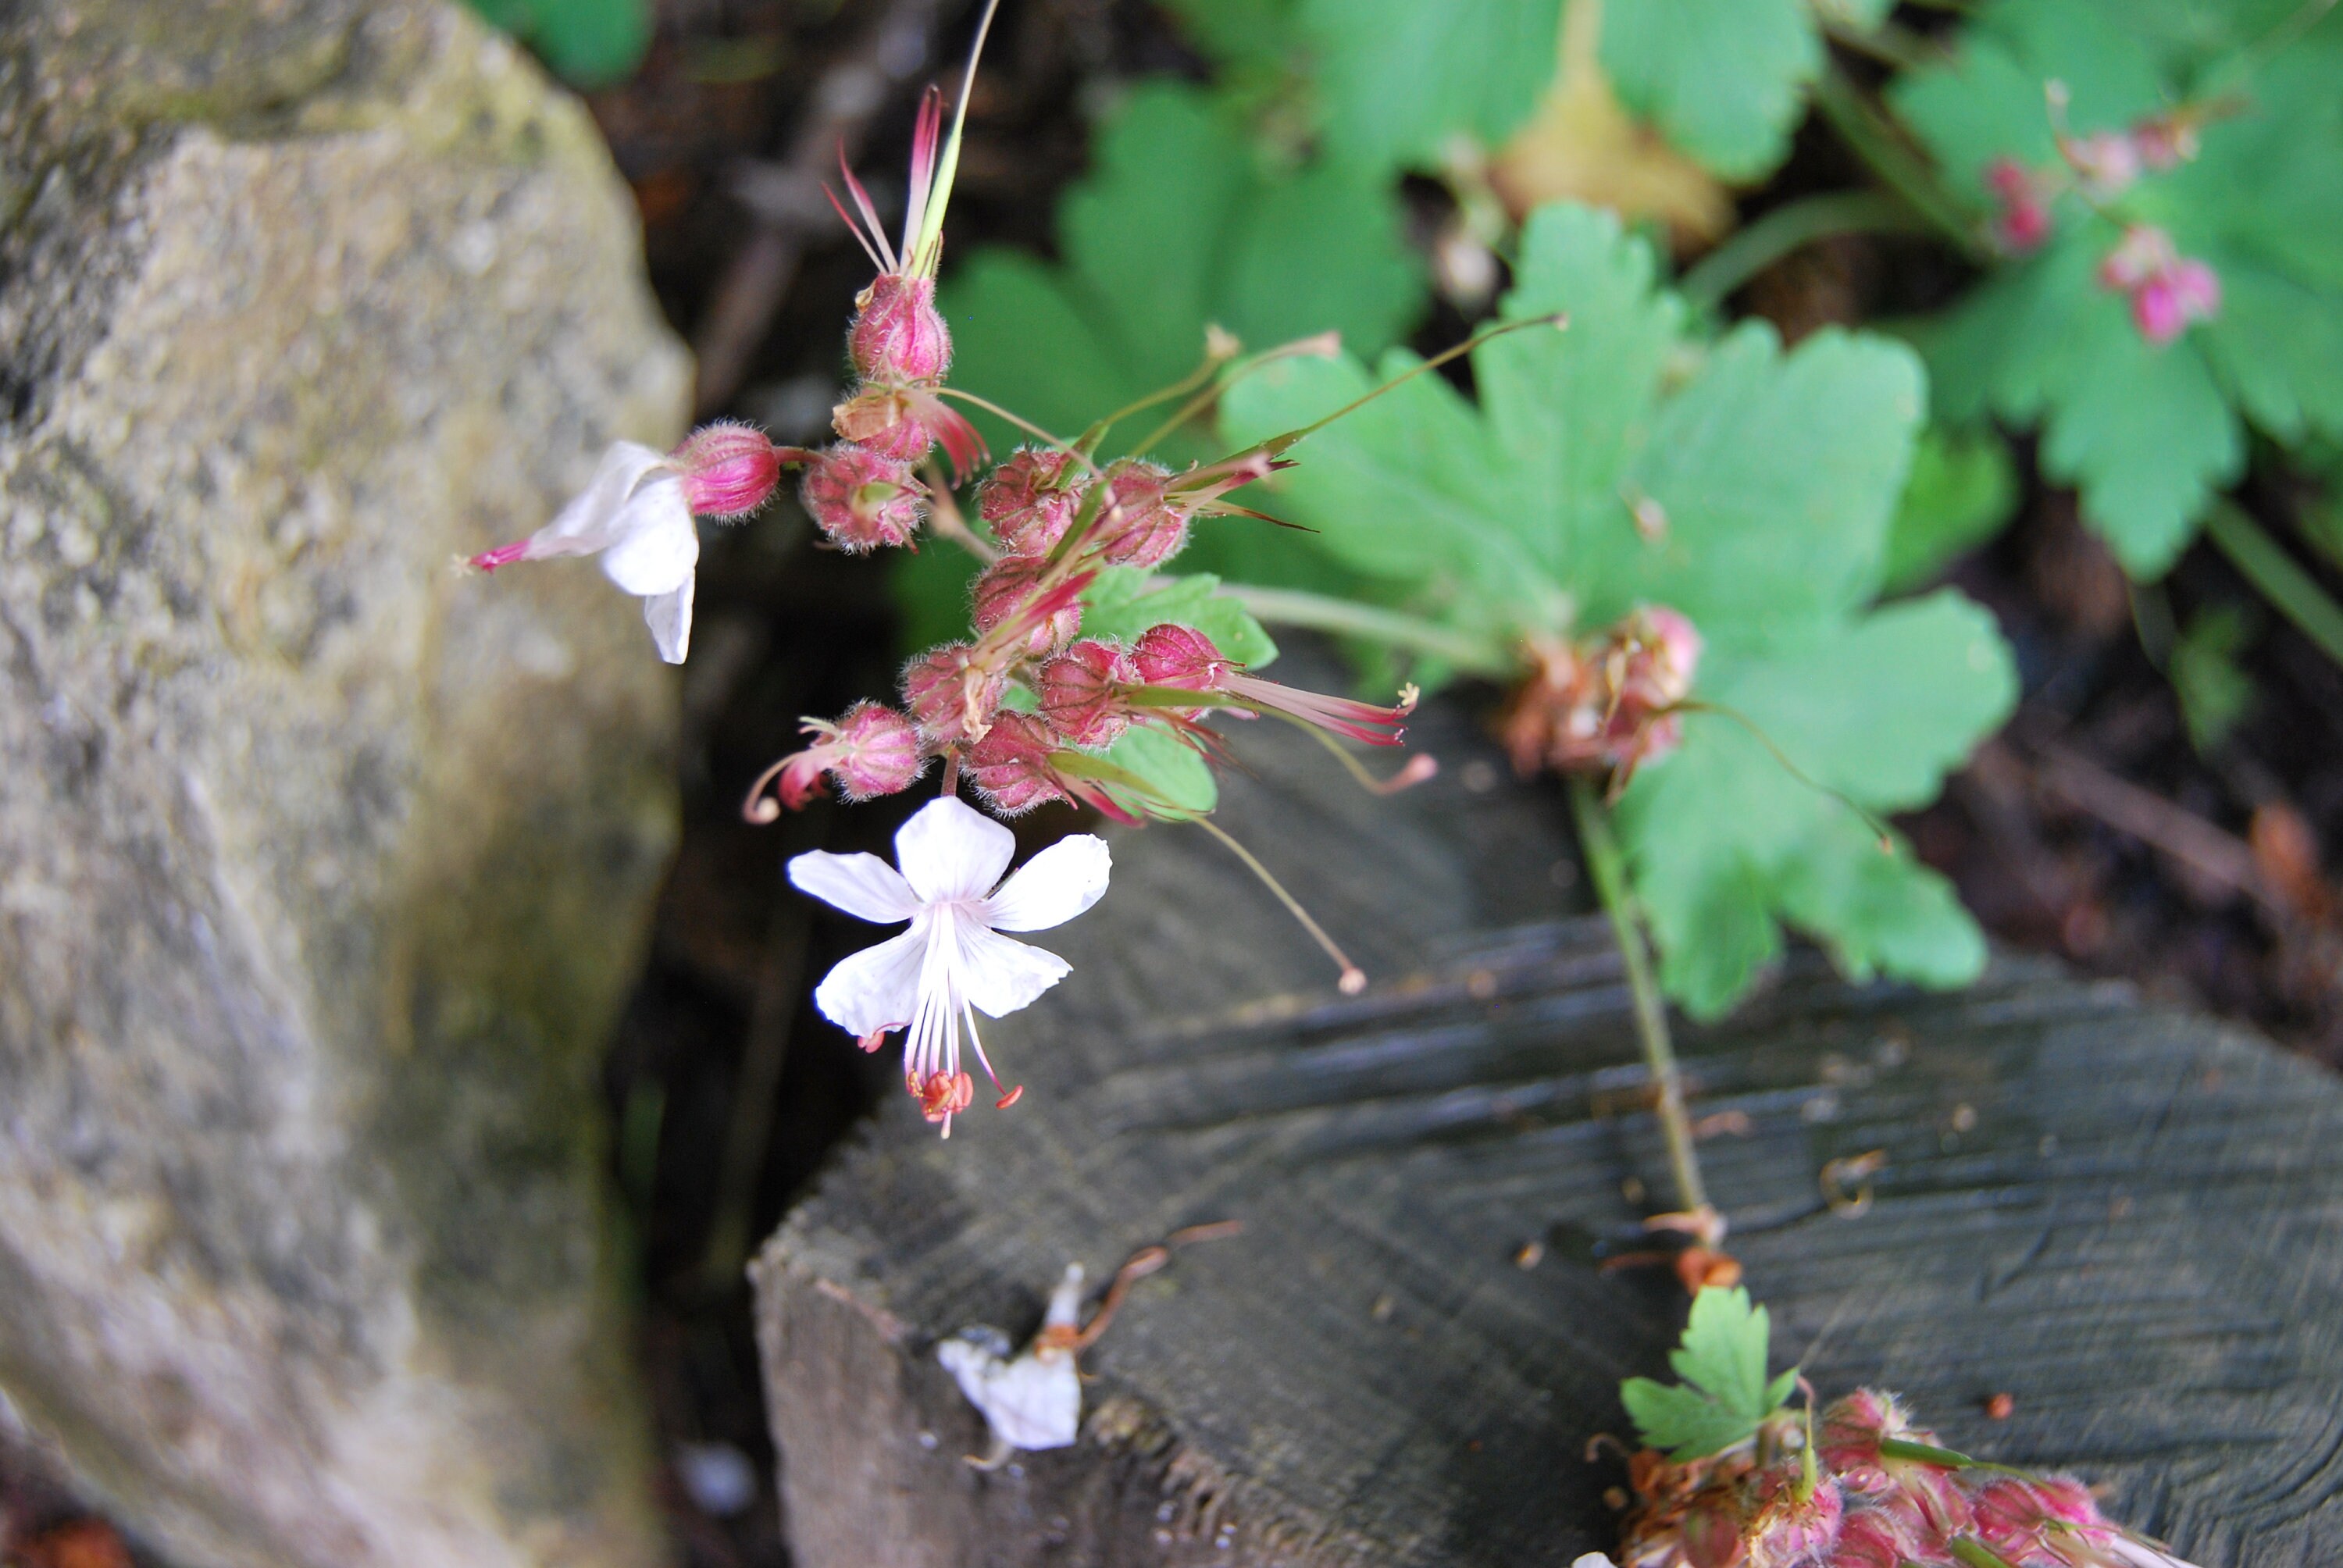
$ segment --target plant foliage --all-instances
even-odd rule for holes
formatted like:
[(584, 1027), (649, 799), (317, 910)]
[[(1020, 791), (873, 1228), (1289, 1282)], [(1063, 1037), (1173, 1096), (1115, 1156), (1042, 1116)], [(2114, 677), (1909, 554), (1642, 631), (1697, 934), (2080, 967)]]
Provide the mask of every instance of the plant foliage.
[(647, 0), (468, 0), (474, 9), (492, 24), (528, 44), (559, 76), (575, 86), (591, 88), (610, 85), (630, 75), (640, 63), (652, 36), (652, 18)]
[(1763, 1422), (1783, 1406), (1795, 1384), (1795, 1368), (1767, 1380), (1770, 1324), (1767, 1309), (1753, 1305), (1746, 1289), (1709, 1287), (1695, 1295), (1679, 1347), (1671, 1353), (1670, 1363), (1681, 1382), (1667, 1385), (1642, 1377), (1626, 1380), (1620, 1393), (1645, 1447), (1665, 1450), (1676, 1463), (1717, 1453), (1753, 1436)]
[[(1509, 317), (1568, 313), (1568, 331), (1534, 327), (1485, 343), (1473, 357), (1478, 409), (1436, 376), (1421, 376), (1305, 442), (1270, 495), (1272, 509), (1320, 530), (1314, 541), (1350, 571), (1378, 581), (1420, 613), (1501, 647), (1607, 625), (1641, 604), (1666, 604), (1691, 618), (1707, 643), (1681, 751), (1636, 775), (1617, 804), (1634, 887), (1662, 950), (1664, 984), (1691, 1011), (1712, 1016), (1733, 1005), (1781, 948), (1784, 920), (1825, 941), (1845, 970), (1950, 986), (1974, 977), (1985, 955), (1981, 937), (1945, 881), (1879, 836), (1840, 796), (1880, 811), (1917, 808), (2014, 703), (2015, 673), (1988, 615), (1953, 591), (1876, 608), (1889, 529), (1923, 414), (1923, 375), (1908, 349), (1883, 338), (1825, 330), (1786, 354), (1767, 326), (1745, 324), (1714, 342), (1689, 336), (1683, 302), (1655, 286), (1653, 254), (1606, 213), (1554, 206), (1526, 225)], [(1282, 362), (1234, 387), (1225, 401), (1227, 433), (1242, 440), (1300, 426), (1365, 391), (1373, 378), (1356, 360)], [(1395, 376), (1414, 362), (1395, 350), (1380, 368)]]

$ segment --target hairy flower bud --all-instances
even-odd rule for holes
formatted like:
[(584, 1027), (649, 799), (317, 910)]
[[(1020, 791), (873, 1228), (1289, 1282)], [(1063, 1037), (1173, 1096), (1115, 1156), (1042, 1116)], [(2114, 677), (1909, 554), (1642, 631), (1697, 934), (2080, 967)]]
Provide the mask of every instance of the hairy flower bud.
[(1029, 715), (1009, 711), (999, 714), (989, 731), (968, 750), (963, 760), (963, 774), (995, 810), (1004, 815), (1018, 815), (1051, 801), (1070, 799), (1058, 776), (1052, 758), (1060, 744), (1045, 724)]
[(2217, 315), (2222, 296), (2217, 276), (2203, 261), (2180, 256), (2168, 233), (2151, 225), (2133, 225), (2103, 260), (2097, 274), (2101, 286), (2127, 294), (2136, 327), (2147, 342), (2160, 347), (2175, 340), (2193, 323)]
[(1828, 1568), (1903, 1568), (1904, 1564), (1919, 1560), (1929, 1544), (1898, 1515), (1881, 1508), (1860, 1508), (1846, 1512), (1837, 1543), (1827, 1560)]
[(1899, 1402), (1892, 1394), (1865, 1388), (1838, 1400), (1824, 1411), (1817, 1440), (1818, 1456), (1847, 1490), (1906, 1508), (1928, 1530), (1942, 1535), (1966, 1526), (1970, 1505), (1951, 1470), (1917, 1460), (1884, 1457), (1880, 1444), (1890, 1437), (1935, 1446), (1936, 1433), (1911, 1425)]
[(1144, 632), (1131, 652), (1141, 679), (1146, 684), (1202, 692), (1219, 689), (1232, 667), (1207, 636), (1190, 628), (1165, 622)]
[(979, 513), (1004, 551), (1014, 556), (1044, 557), (1059, 543), (1079, 510), (1088, 484), (1070, 454), (1031, 447), (1021, 448), (993, 471), (979, 493)]
[(1756, 1507), (1745, 1531), (1751, 1568), (1797, 1568), (1825, 1555), (1836, 1544), (1842, 1530), (1845, 1504), (1837, 1482), (1824, 1475), (1807, 1491), (1800, 1462), (1785, 1459), (1759, 1476), (1755, 1489)]
[(1006, 685), (1002, 675), (970, 662), (971, 644), (960, 643), (940, 647), (910, 661), (901, 676), (902, 690), (921, 738), (933, 746), (953, 745), (981, 738), (994, 722)]
[[(910, 719), (876, 702), (858, 702), (834, 724), (816, 719), (805, 719), (802, 729), (815, 743), (771, 766), (752, 786), (744, 807), (744, 817), (756, 823), (775, 820), (782, 808), (796, 810), (820, 793), (825, 774), (847, 801), (855, 802), (897, 792), (909, 787), (924, 771), (928, 759)], [(766, 797), (769, 788), (779, 803)]]
[(1079, 632), (1082, 617), (1081, 590), (1091, 579), (1088, 574), (1045, 588), (1041, 582), (1047, 568), (1039, 558), (1007, 557), (980, 574), (972, 588), (972, 622), (980, 635), (1019, 638), (1014, 650), (1021, 657), (1044, 657), (1069, 645)]
[(696, 515), (722, 518), (742, 518), (763, 507), (778, 485), (781, 465), (779, 452), (763, 432), (737, 421), (717, 421), (692, 433), (670, 456), (680, 473), (685, 499)]
[(1131, 461), (1119, 466), (1109, 474), (1110, 498), (1097, 523), (1096, 538), (1103, 557), (1108, 563), (1151, 568), (1177, 554), (1186, 542), (1189, 513), (1166, 497), (1170, 472), (1152, 463)]
[(849, 334), (850, 353), (857, 372), (866, 379), (886, 385), (940, 382), (949, 367), (952, 349), (948, 327), (934, 304), (935, 284), (933, 277), (890, 273), (881, 273), (857, 300), (858, 314)]
[(1130, 654), (1114, 643), (1084, 638), (1042, 666), (1037, 683), (1041, 714), (1051, 728), (1069, 745), (1095, 749), (1110, 746), (1129, 728), (1133, 711), (1120, 687), (1136, 680), (1137, 671)]
[(2096, 200), (2104, 201), (2118, 196), (2137, 180), (2142, 160), (2133, 137), (2127, 133), (2099, 132), (2085, 136), (2062, 137), (2059, 145), (2061, 153), (2085, 191)]
[(805, 508), (831, 540), (849, 552), (860, 554), (882, 546), (900, 547), (909, 543), (924, 519), (927, 492), (905, 462), (850, 443), (825, 448), (809, 466), (800, 490)]

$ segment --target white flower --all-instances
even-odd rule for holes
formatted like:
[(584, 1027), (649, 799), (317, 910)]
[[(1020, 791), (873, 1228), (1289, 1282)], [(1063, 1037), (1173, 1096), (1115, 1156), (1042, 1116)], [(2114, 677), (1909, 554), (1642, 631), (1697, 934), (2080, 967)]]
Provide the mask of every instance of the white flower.
[(906, 1085), (949, 1136), (950, 1116), (969, 1104), (974, 1085), (960, 1066), (960, 1028), (997, 1090), (999, 1081), (977, 1036), (975, 1013), (998, 1018), (1024, 1008), (1071, 970), (1064, 959), (997, 933), (1047, 930), (1088, 910), (1106, 891), (1111, 863), (1107, 845), (1095, 836), (1076, 834), (1043, 850), (1005, 883), (1000, 882), (1016, 848), (1012, 831), (958, 799), (945, 797), (920, 809), (896, 835), (899, 871), (873, 855), (809, 852), (789, 861), (789, 876), (798, 888), (861, 919), (881, 923), (910, 920), (908, 931), (837, 964), (815, 991), (822, 1013), (873, 1050), (886, 1031), (907, 1028)]
[(1071, 1264), (1051, 1297), (1043, 1326), (1021, 1355), (1008, 1360), (1006, 1336), (988, 1327), (965, 1330), (937, 1347), (938, 1361), (950, 1372), (967, 1398), (982, 1413), (994, 1438), (996, 1449), (1036, 1451), (1069, 1446), (1075, 1442), (1079, 1427), (1081, 1388), (1075, 1348), (1083, 1271)]
[(619, 441), (606, 452), (590, 482), (551, 522), (527, 539), (472, 557), (472, 564), (488, 571), (514, 561), (600, 554), (604, 574), (622, 589), (645, 599), (644, 615), (665, 661), (681, 664), (689, 648), (699, 548), (697, 529), (680, 471), (669, 456), (632, 442)]

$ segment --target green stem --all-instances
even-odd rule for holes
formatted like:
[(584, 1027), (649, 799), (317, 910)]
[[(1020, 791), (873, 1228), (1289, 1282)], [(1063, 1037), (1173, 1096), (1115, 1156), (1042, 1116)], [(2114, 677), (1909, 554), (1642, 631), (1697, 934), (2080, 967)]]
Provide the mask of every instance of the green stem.
[(1967, 1469), (1976, 1462), (1968, 1456), (1951, 1450), (1910, 1440), (1883, 1437), (1879, 1441), (1879, 1452), (1884, 1458), (1909, 1460), (1952, 1469)]
[(2343, 608), (2289, 553), (2236, 504), (2226, 499), (2217, 503), (2206, 520), (2206, 532), (2232, 565), (2268, 599), (2336, 662), (2343, 665)]
[(1719, 246), (1682, 276), (1677, 290), (1696, 305), (1712, 309), (1755, 276), (1807, 244), (1841, 234), (1869, 232), (1914, 232), (1924, 227), (1904, 203), (1880, 191), (1832, 192), (1792, 201), (1767, 213)]
[(1590, 873), (1619, 946), (1633, 1000), (1645, 1063), (1656, 1092), (1656, 1106), (1681, 1211), (1694, 1214), (1709, 1208), (1683, 1097), (1681, 1079), (1668, 1030), (1664, 1002), (1651, 970), (1644, 934), (1630, 904), (1623, 857), (1611, 829), (1608, 813), (1588, 779), (1574, 777), (1568, 785), (1573, 812)]
[(1968, 1568), (2013, 1568), (2007, 1561), (1975, 1537), (1962, 1536), (1948, 1542), (1948, 1550)]
[(1513, 674), (1517, 663), (1499, 643), (1404, 613), (1302, 590), (1223, 583), (1218, 592), (1237, 600), (1260, 621), (1328, 632), (1413, 649), (1445, 659), (1463, 672), (1490, 676)]
[(1933, 167), (1905, 141), (1896, 127), (1870, 102), (1839, 66), (1834, 64), (1825, 70), (1814, 91), (1815, 106), (1841, 138), (1877, 177), (1965, 255), (1977, 261), (1986, 259), (1985, 249), (1961, 205), (1946, 190)]

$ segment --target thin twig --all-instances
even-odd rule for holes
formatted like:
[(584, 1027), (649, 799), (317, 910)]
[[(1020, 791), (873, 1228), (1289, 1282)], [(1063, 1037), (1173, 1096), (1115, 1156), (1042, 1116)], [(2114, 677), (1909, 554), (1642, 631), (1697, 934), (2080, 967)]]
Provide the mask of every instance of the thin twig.
[(2077, 753), (2059, 747), (2043, 747), (2035, 777), (2045, 789), (2100, 822), (2154, 849), (2206, 877), (2250, 896), (2283, 918), (2289, 910), (2266, 887), (2248, 843), (2187, 809), (2118, 777)]
[(1854, 233), (1913, 233), (1927, 227), (1905, 204), (1881, 191), (1830, 192), (1795, 200), (1766, 213), (1684, 272), (1677, 290), (1696, 304), (1714, 308), (1753, 277), (1795, 251), (1821, 239)]
[(873, 116), (929, 63), (931, 36), (946, 0), (894, 0), (852, 53), (834, 65), (821, 80), (784, 162), (747, 166), (736, 187), (756, 217), (755, 227), (725, 272), (694, 336), (699, 366), (695, 406), (702, 417), (719, 407), (738, 390), (800, 264), (809, 239), (837, 220), (820, 193), (822, 181), (842, 156), (850, 161), (860, 149)]
[(2331, 659), (2343, 665), (2343, 608), (2292, 556), (2233, 501), (2217, 500), (2205, 520), (2206, 532), (2215, 545), (2253, 586)]
[(810, 903), (783, 887), (765, 943), (722, 1151), (718, 1197), (702, 1265), (702, 1281), (710, 1291), (722, 1292), (739, 1284), (751, 1242), (756, 1194), (768, 1151), (782, 1074), (800, 996), (810, 932)]

